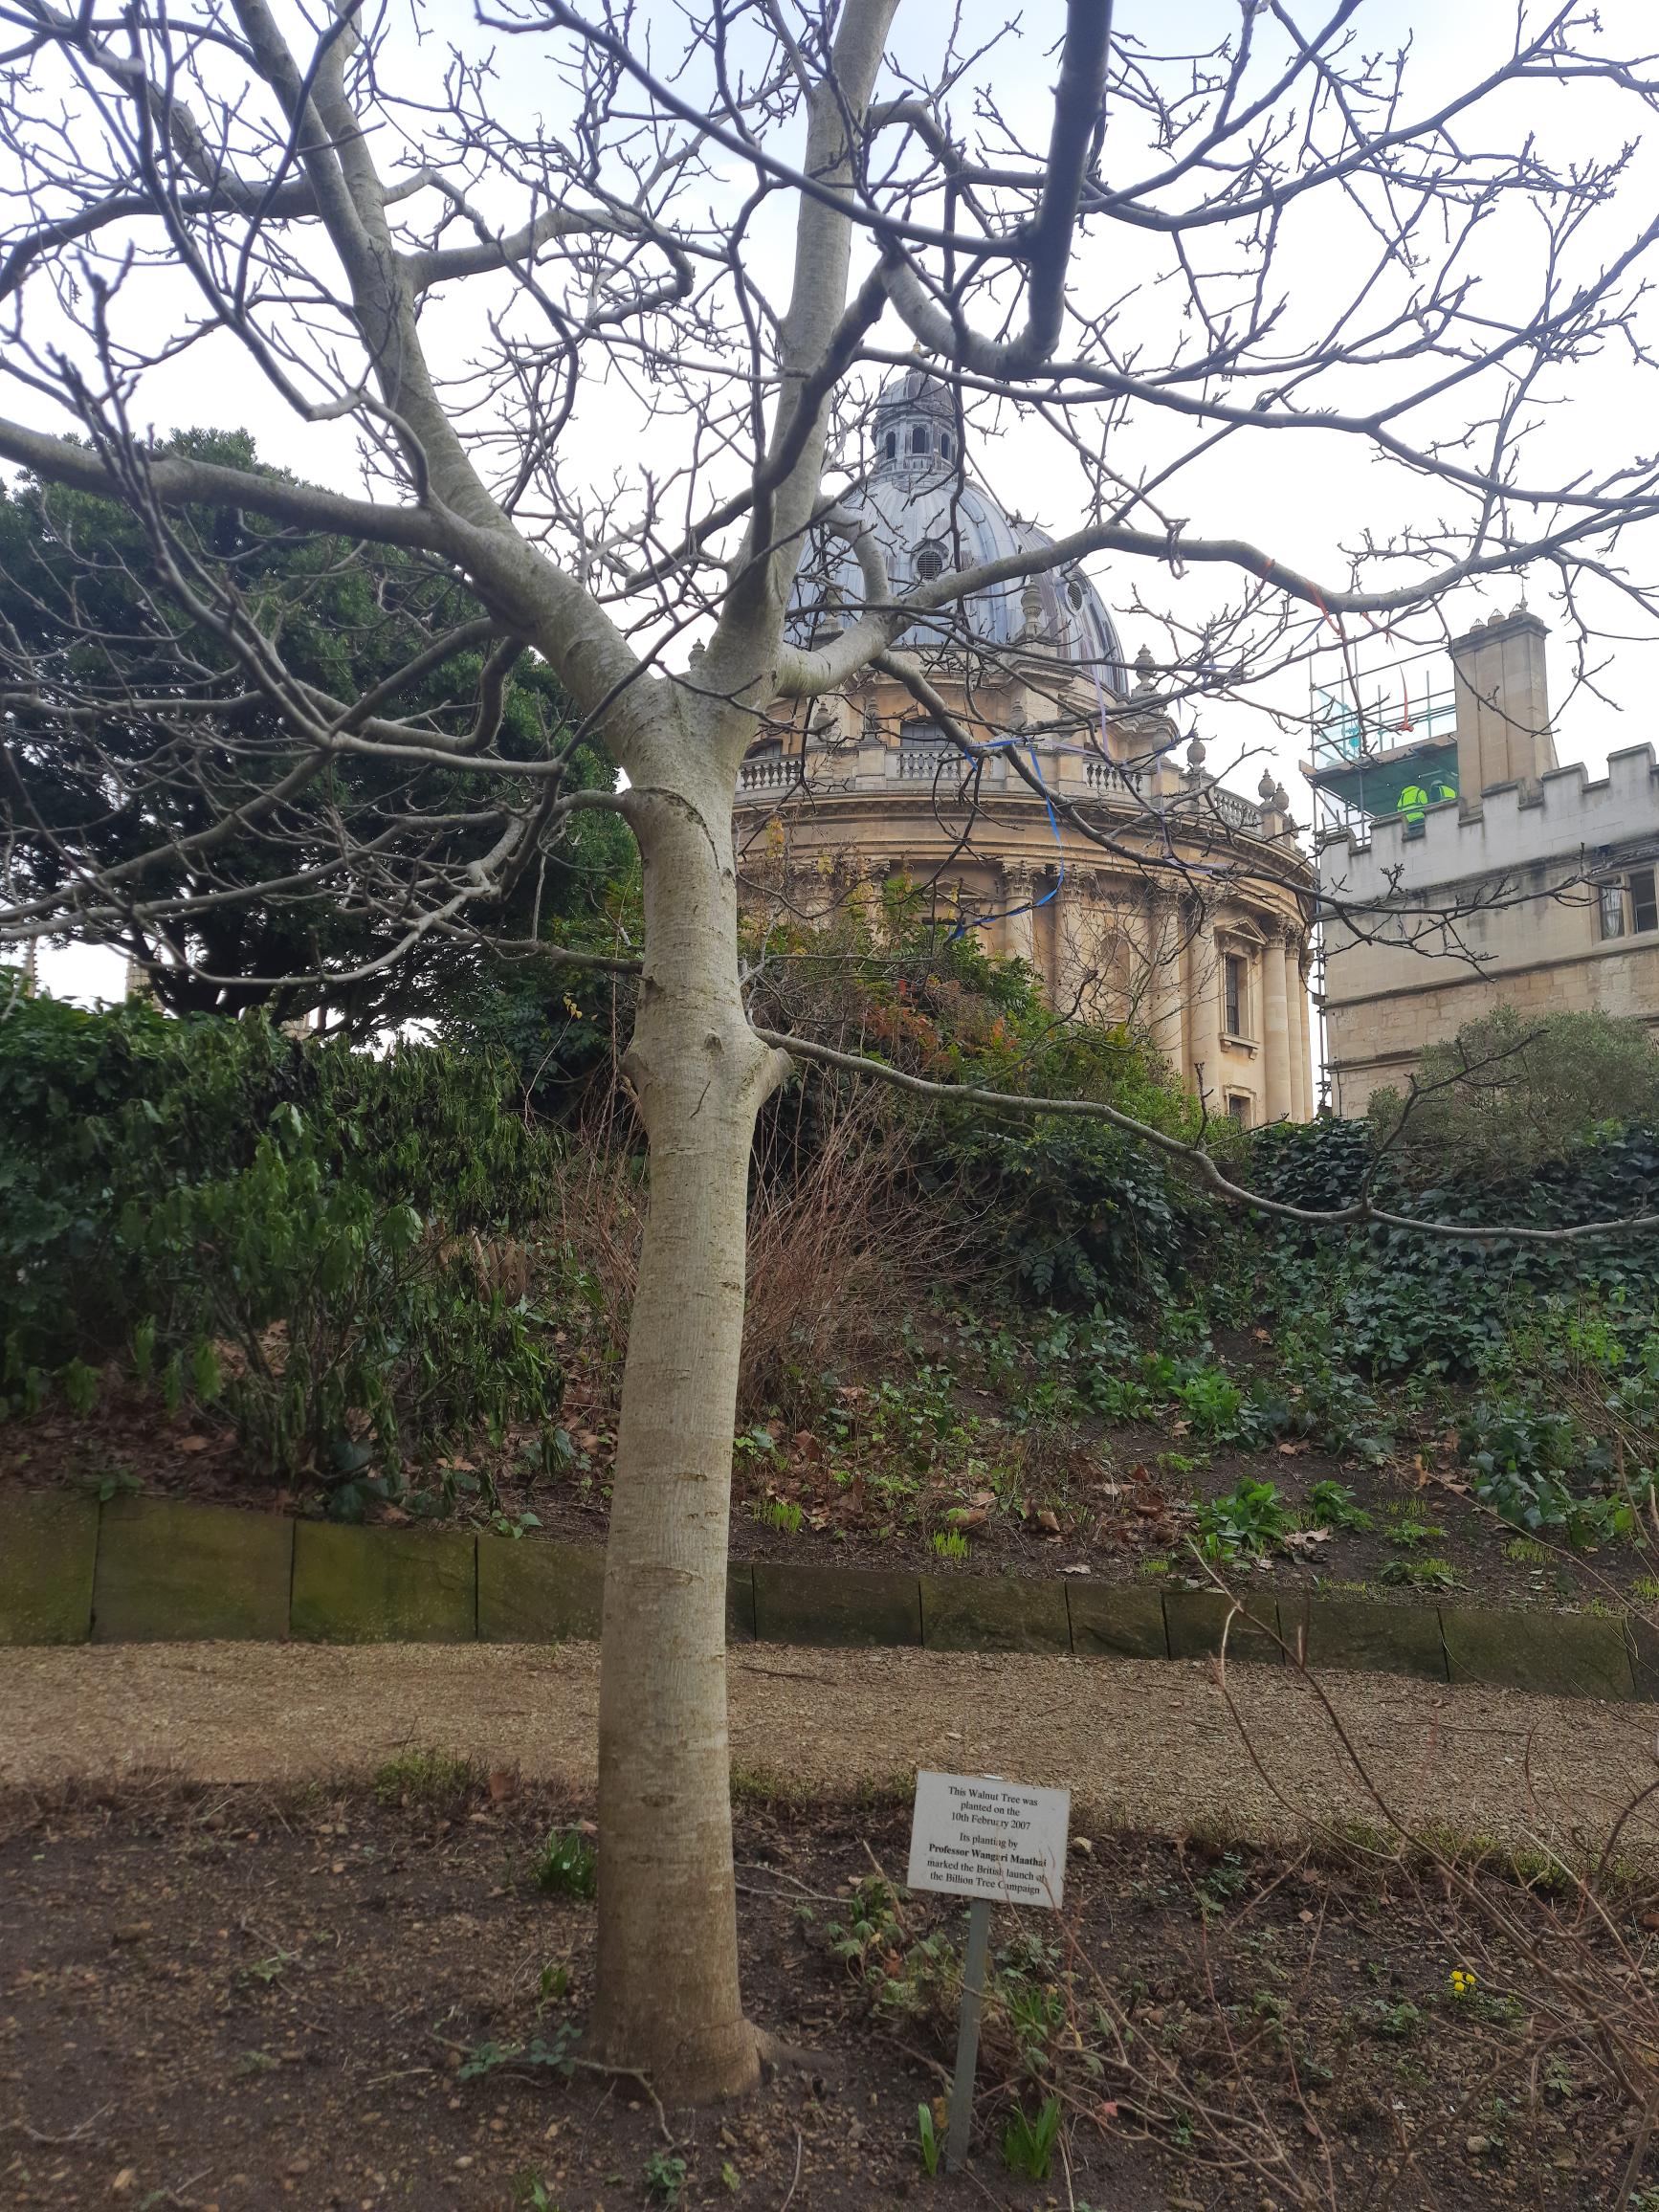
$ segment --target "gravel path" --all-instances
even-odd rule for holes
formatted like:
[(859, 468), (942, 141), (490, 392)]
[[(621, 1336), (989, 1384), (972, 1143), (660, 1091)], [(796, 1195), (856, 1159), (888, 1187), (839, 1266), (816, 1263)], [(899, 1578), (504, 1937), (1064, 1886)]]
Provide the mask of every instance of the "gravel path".
[[(1071, 1785), (1076, 1800), (1074, 1823), (1118, 1823), (1174, 1831), (1206, 1821), (1233, 1831), (1292, 1832), (1301, 1816), (1375, 1818), (1375, 1804), (1309, 1688), (1285, 1669), (1232, 1667), (1224, 1691), (1207, 1666), (752, 1646), (732, 1654), (732, 1740), (736, 1768), (787, 1780), (810, 1794), (840, 1795), (931, 1765)], [(30, 1786), (161, 1765), (201, 1781), (292, 1781), (375, 1766), (403, 1746), (431, 1746), (589, 1787), (593, 1776), (598, 1651), (592, 1645), (362, 1647), (200, 1644), (0, 1651), (0, 1785)], [(1351, 1673), (1326, 1678), (1359, 1757), (1404, 1815), (1508, 1838), (1597, 1829), (1659, 1775), (1654, 1708), (1594, 1704)]]

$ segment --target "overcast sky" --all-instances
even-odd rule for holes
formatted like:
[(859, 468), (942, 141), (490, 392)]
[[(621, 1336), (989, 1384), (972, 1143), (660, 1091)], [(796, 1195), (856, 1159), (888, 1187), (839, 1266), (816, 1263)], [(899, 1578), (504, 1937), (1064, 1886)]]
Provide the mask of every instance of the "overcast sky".
[[(1195, 536), (1244, 536), (1292, 566), (1341, 580), (1341, 549), (1367, 529), (1380, 537), (1442, 495), (1334, 435), (1233, 443), (1178, 478), (1164, 501)], [(299, 422), (228, 338), (198, 346), (148, 380), (141, 419), (163, 431), (187, 425), (252, 428), (263, 456), (309, 479), (354, 489), (359, 471), (347, 428)], [(1654, 436), (1654, 368), (1613, 348), (1597, 364), (1574, 371), (1542, 416), (1536, 475), (1592, 475)], [(1483, 75), (1512, 33), (1515, 11), (1506, 0), (1367, 0), (1359, 18), (1365, 47), (1392, 49), (1409, 38), (1420, 108), (1437, 88)], [(1605, 635), (1597, 680), (1605, 701), (1581, 691), (1560, 713), (1559, 753), (1601, 768), (1608, 749), (1650, 740), (1654, 640), (1610, 591), (1590, 602)], [(1076, 523), (1082, 493), (1073, 465), (1040, 427), (1005, 418), (996, 436), (970, 449), (970, 463), (1005, 502), (1056, 532)], [(1567, 160), (1602, 154), (1629, 122), (1599, 88), (1515, 87), (1481, 125), (1482, 144), (1514, 145), (1535, 133), (1545, 152)], [(569, 472), (588, 471), (595, 495), (645, 461), (672, 462), (684, 443), (680, 426), (657, 422), (614, 382), (585, 391), (567, 443)], [(1059, 0), (1033, 0), (995, 52), (997, 100), (1035, 144), (1046, 132)], [(1292, 317), (1342, 284), (1362, 243), (1340, 210), (1287, 227), (1280, 276)], [(1240, 706), (1201, 708), (1213, 767), (1262, 749), (1292, 790), (1298, 819), (1312, 810), (1295, 763), (1307, 747)], [(1537, 270), (1541, 232), (1535, 220), (1496, 219), (1482, 239), (1479, 276), (1496, 304), (1524, 297)], [(1237, 22), (1233, 0), (1118, 0), (1117, 25), (1151, 41), (1175, 24), (1185, 44)], [(529, 40), (507, 43), (498, 86), (501, 114), (558, 125), (564, 94)], [(1117, 230), (1080, 251), (1074, 283), (1085, 299), (1125, 292), (1153, 267)], [(1618, 204), (1583, 243), (1589, 259), (1622, 242), (1659, 206), (1659, 168), (1643, 146)], [(436, 68), (449, 37), (476, 51), (482, 39), (463, 0), (441, 0), (423, 16), (430, 35), (414, 67)], [(1601, 11), (1609, 46), (1659, 45), (1657, 0), (1605, 0)], [(446, 366), (462, 365), (477, 325), (476, 301), (453, 300), (430, 317), (429, 343)], [(1405, 679), (1420, 697), (1428, 664), (1415, 660), (1404, 680), (1396, 649), (1360, 631), (1357, 661), (1391, 697)], [(1161, 572), (1138, 581), (1195, 624), (1222, 584), (1202, 573), (1178, 586)], [(119, 971), (94, 955), (51, 957), (54, 988), (119, 989)], [(898, 51), (922, 60), (943, 12), (939, 0), (908, 0), (899, 14)], [(1508, 578), (1459, 595), (1448, 610), (1456, 629), (1515, 603), (1520, 587)], [(1156, 421), (1130, 432), (1129, 468), (1168, 457), (1169, 430)], [(782, 199), (759, 232), (759, 251), (778, 268), (774, 298), (785, 290)], [(640, 0), (639, 31), (671, 40), (677, 12), (666, 0)], [(1132, 580), (1108, 559), (1090, 566), (1108, 605), (1122, 609)], [(1282, 712), (1306, 708), (1307, 678), (1289, 675), (1267, 695)], [(1570, 657), (1556, 645), (1551, 653), (1552, 691), (1559, 706), (1571, 687)], [(1524, 581), (1533, 608), (1555, 625), (1548, 575)], [(1009, 14), (1004, 0), (969, 8), (988, 35)], [(166, 314), (165, 294), (152, 278), (133, 313)], [(0, 404), (49, 427), (50, 417), (12, 391)], [(1629, 542), (1626, 560), (1659, 569), (1659, 547)], [(1138, 307), (1155, 336), (1163, 297), (1154, 289)], [(1231, 780), (1252, 791), (1262, 762), (1254, 757)], [(1128, 654), (1141, 642), (1133, 615), (1119, 614)], [(723, 182), (734, 207), (745, 182), (734, 167)], [(877, 343), (903, 344), (896, 323)]]

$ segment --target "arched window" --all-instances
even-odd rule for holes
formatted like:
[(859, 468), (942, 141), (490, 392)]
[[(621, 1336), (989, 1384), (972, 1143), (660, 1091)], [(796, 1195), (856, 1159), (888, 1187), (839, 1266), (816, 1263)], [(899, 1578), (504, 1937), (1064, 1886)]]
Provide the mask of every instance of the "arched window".
[(885, 440), (885, 456), (889, 459), (896, 458), (897, 443), (896, 431), (891, 431), (886, 433)]
[(924, 544), (918, 551), (915, 557), (916, 574), (920, 581), (934, 581), (944, 572), (946, 564), (942, 550), (935, 544)]
[(918, 423), (912, 427), (910, 437), (910, 452), (914, 454), (925, 454), (929, 450), (929, 434), (926, 425)]
[(941, 432), (940, 448), (941, 458), (948, 463), (952, 457), (952, 438), (950, 432)]

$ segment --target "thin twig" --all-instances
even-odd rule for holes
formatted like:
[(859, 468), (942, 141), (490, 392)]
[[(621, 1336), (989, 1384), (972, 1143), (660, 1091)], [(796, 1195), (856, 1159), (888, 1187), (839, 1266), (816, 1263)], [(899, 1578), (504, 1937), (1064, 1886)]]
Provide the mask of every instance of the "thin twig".
[(653, 2105), (663, 2140), (671, 2149), (676, 2141), (668, 2124), (664, 2108), (648, 2076), (638, 2068), (573, 2056), (567, 2062), (577, 2068), (615, 2080), (626, 2079), (633, 2081), (643, 2090)]
[(797, 2125), (796, 2132), (796, 2152), (793, 2177), (779, 2212), (787, 2212), (787, 2208), (794, 2198), (799, 2181), (802, 2164), (804, 2142), (801, 2129)]
[(97, 2122), (115, 2109), (113, 2102), (97, 2110), (65, 2135), (51, 2135), (36, 2130), (20, 2116), (14, 2116), (7, 2123), (39, 2146), (55, 2148), (70, 2147), (83, 2140)]

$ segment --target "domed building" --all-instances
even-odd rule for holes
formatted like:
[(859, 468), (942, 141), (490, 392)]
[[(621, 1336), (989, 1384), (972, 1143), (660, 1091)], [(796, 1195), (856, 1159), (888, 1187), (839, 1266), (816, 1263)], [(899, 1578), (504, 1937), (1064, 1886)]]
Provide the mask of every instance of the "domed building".
[[(1216, 1113), (1249, 1123), (1312, 1115), (1315, 1088), (1305, 976), (1314, 883), (1281, 788), (1267, 775), (1253, 803), (1206, 775), (1202, 741), (1183, 742), (1156, 693), (1148, 653), (1130, 670), (1112, 616), (1081, 569), (1060, 567), (984, 587), (918, 620), (896, 640), (889, 669), (868, 670), (842, 695), (775, 704), (743, 765), (736, 797), (740, 863), (748, 905), (824, 921), (903, 877), (951, 927), (976, 932), (989, 954), (1027, 962), (1058, 1011), (1129, 1023), (1146, 1034)], [(897, 598), (950, 570), (978, 567), (1052, 542), (968, 475), (950, 388), (918, 368), (886, 385), (872, 410), (870, 473), (842, 505), (873, 530)], [(827, 532), (810, 545), (794, 590), (790, 630), (800, 645), (823, 644), (862, 611), (862, 573), (846, 539)], [(905, 680), (908, 675), (987, 753), (968, 761)]]

